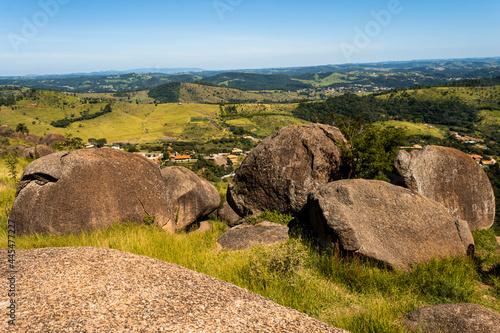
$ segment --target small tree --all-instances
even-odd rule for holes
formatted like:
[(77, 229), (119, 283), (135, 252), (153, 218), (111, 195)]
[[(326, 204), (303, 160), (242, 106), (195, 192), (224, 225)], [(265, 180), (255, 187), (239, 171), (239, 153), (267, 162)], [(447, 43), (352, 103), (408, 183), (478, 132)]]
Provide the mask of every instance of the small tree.
[(97, 148), (101, 148), (105, 146), (104, 145), (108, 142), (107, 141), (105, 138), (101, 138), (101, 139), (96, 140), (95, 145)]
[(29, 130), (27, 126), (23, 123), (19, 123), (16, 128), (16, 132), (20, 133), (29, 134)]
[(400, 146), (404, 144), (405, 132), (403, 129), (390, 126), (386, 127), (374, 125), (370, 123), (365, 122), (359, 118), (355, 119), (336, 117), (334, 115), (334, 123), (344, 135), (348, 143), (346, 146), (342, 147), (343, 155), (347, 171), (345, 176), (349, 179), (354, 178), (388, 180), (384, 173), (393, 170), (394, 161)]
[(7, 165), (7, 169), (9, 170), (9, 175), (12, 180), (17, 183), (18, 179), (17, 178), (17, 166), (19, 162), (15, 153), (14, 153), (7, 155), (7, 156), (5, 160)]

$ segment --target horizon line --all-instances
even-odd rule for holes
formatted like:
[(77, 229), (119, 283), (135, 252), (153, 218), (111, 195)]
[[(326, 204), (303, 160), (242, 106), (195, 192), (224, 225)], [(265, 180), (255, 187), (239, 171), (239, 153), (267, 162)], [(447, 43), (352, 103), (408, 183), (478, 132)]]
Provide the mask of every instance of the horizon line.
[[(107, 72), (117, 72), (113, 75), (138, 74), (133, 71), (153, 70), (143, 74), (153, 74), (157, 73), (174, 75), (177, 74), (196, 73), (205, 72), (238, 72), (252, 70), (257, 70), (290, 69), (315, 67), (334, 66), (350, 66), (376, 64), (422, 62), (452, 61), (467, 60), (473, 60), (500, 59), (500, 56), (488, 56), (486, 57), (476, 57), (454, 58), (430, 58), (406, 60), (392, 60), (368, 62), (346, 63), (296, 66), (274, 67), (239, 68), (229, 69), (204, 69), (196, 67), (155, 67), (147, 68), (149, 67), (131, 69), (119, 70), (112, 69), (106, 70), (82, 72), (76, 71), (77, 72), (61, 73), (39, 74), (11, 75), (0, 75), (0, 78), (30, 78), (54, 76), (73, 75), (79, 75), (83, 76), (90, 75), (97, 75), (101, 73), (105, 76)], [(169, 70), (174, 72), (165, 72), (160, 70)], [(176, 70), (180, 70), (177, 73)]]

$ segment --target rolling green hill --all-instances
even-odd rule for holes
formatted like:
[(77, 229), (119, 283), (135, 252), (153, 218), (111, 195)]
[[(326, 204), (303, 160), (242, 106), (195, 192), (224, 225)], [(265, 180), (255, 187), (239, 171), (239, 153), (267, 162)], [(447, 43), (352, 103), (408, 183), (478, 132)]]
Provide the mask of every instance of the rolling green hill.
[(223, 87), (215, 85), (195, 83), (186, 83), (172, 82), (149, 89), (148, 97), (161, 102), (173, 103), (182, 102), (205, 103), (219, 104), (220, 103), (246, 103), (269, 102), (283, 102), (299, 100), (300, 96), (297, 92), (272, 91), (254, 92), (228, 87)]
[[(24, 123), (32, 134), (42, 136), (50, 132), (55, 132), (80, 138), (86, 141), (90, 138), (104, 138), (108, 141), (126, 141), (134, 143), (153, 142), (159, 140), (174, 140), (179, 139), (201, 141), (233, 135), (228, 128), (234, 125), (238, 128), (238, 121), (243, 121), (251, 126), (253, 130), (247, 133), (256, 136), (267, 136), (283, 126), (305, 122), (291, 116), (291, 112), (296, 104), (243, 104), (238, 107), (239, 113), (221, 117), (221, 108), (218, 104), (195, 103), (190, 102), (154, 104), (153, 99), (146, 97), (145, 92), (130, 93), (125, 97), (116, 98), (111, 94), (76, 94), (45, 90), (20, 89), (16, 91), (15, 104), (11, 106), (0, 106), (0, 125), (7, 125), (13, 129), (20, 123)], [(182, 84), (179, 95), (186, 100), (222, 102), (227, 99), (256, 97), (262, 100), (270, 96), (279, 97), (280, 93), (257, 94), (240, 90), (221, 87), (213, 87), (196, 84)], [(109, 105), (111, 112), (103, 113)]]
[[(301, 124), (310, 121), (319, 121), (333, 113), (349, 116), (361, 116), (367, 120), (385, 122), (394, 126), (406, 128), (409, 135), (442, 138), (449, 132), (450, 126), (466, 130), (468, 135), (485, 136), (500, 142), (500, 86), (472, 87), (434, 87), (410, 90), (398, 90), (385, 94), (362, 97), (350, 94), (339, 96), (324, 102), (302, 103), (298, 109), (296, 104), (261, 104), (265, 101), (280, 101), (284, 102), (298, 98), (299, 94), (280, 91), (251, 92), (239, 89), (195, 83), (170, 83), (165, 86), (175, 89), (174, 99), (181, 102), (157, 104), (153, 103), (158, 96), (149, 97), (147, 91), (123, 93), (118, 97), (111, 93), (87, 94), (64, 93), (55, 91), (8, 87), (0, 90), (2, 96), (13, 96), (15, 105), (0, 107), (0, 124), (14, 128), (20, 123), (26, 124), (32, 134), (43, 135), (50, 132), (68, 133), (86, 140), (90, 138), (105, 138), (109, 141), (128, 140), (132, 142), (151, 142), (159, 139), (168, 140), (206, 140), (224, 137), (233, 133), (263, 137), (286, 125)], [(319, 81), (341, 79), (339, 75), (325, 73), (303, 78)], [(221, 107), (215, 103), (226, 103), (245, 102), (241, 104), (231, 104)], [(109, 104), (112, 112), (102, 113)], [(54, 127), (56, 123), (65, 127)], [(425, 126), (424, 122), (433, 127)]]

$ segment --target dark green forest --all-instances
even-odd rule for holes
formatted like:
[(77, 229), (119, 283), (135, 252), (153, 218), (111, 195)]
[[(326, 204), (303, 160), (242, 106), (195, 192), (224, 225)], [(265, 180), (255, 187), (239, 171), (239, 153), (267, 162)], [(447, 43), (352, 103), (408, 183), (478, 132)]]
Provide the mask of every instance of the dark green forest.
[(172, 82), (154, 87), (149, 90), (148, 96), (160, 102), (165, 103), (172, 103), (179, 102), (180, 94), (181, 82)]
[(204, 80), (218, 85), (223, 84), (227, 82), (227, 86), (232, 87), (241, 88), (247, 90), (259, 91), (262, 90), (297, 90), (307, 88), (312, 88), (311, 84), (304, 83), (293, 79), (289, 76), (284, 74), (265, 75), (250, 73), (224, 73), (213, 76), (204, 78)]
[(346, 94), (330, 98), (323, 102), (301, 102), (297, 108), (293, 111), (294, 116), (311, 122), (332, 123), (332, 115), (343, 116), (353, 118), (360, 118), (366, 121), (371, 122), (390, 120), (408, 121), (418, 123), (427, 123), (460, 127), (470, 129), (474, 126), (474, 123), (479, 121), (479, 110), (462, 102), (458, 99), (454, 100), (440, 100), (424, 101), (416, 99), (405, 92), (393, 98), (385, 99), (378, 98), (374, 95), (362, 96), (358, 96), (354, 94)]

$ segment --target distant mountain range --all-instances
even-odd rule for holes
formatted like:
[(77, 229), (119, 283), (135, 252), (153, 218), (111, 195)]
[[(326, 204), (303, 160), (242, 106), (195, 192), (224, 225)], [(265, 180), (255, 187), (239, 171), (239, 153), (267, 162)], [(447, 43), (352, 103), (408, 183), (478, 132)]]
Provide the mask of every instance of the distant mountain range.
[(233, 87), (249, 90), (273, 90), (296, 91), (307, 89), (324, 88), (341, 89), (348, 88), (356, 92), (367, 92), (390, 88), (418, 85), (440, 84), (463, 79), (500, 77), (500, 56), (491, 58), (444, 59), (352, 64), (299, 67), (207, 71), (200, 68), (144, 68), (121, 71), (108, 71), (54, 75), (39, 75), (12, 77), (0, 77), (0, 85), (14, 85), (45, 89), (53, 89), (74, 92), (114, 92), (146, 90), (152, 87), (171, 82), (190, 82), (205, 81), (216, 85)]
[(199, 72), (204, 70), (200, 68), (138, 68), (140, 69), (135, 69), (120, 71), (113, 70), (105, 71), (92, 72), (88, 73), (80, 72), (82, 73), (58, 74), (51, 74), (43, 75), (31, 74), (24, 76), (8, 76), (4, 77), (0, 76), (0, 78), (34, 78), (38, 79), (43, 78), (68, 78), (72, 77), (93, 76), (109, 76), (124, 75), (133, 73), (136, 74), (171, 74), (186, 73)]
[(370, 63), (347, 64), (293, 67), (250, 69), (212, 70), (206, 70), (199, 68), (142, 68), (119, 71), (115, 70), (93, 72), (87, 73), (83, 72), (66, 74), (55, 74), (39, 75), (33, 74), (22, 76), (0, 76), (0, 79), (11, 79), (34, 78), (38, 79), (49, 78), (63, 78), (89, 76), (102, 76), (134, 74), (185, 74), (189, 73), (202, 76), (212, 76), (218, 74), (232, 72), (236, 73), (275, 74), (298, 75), (305, 74), (328, 73), (326, 72), (339, 73), (353, 71), (361, 71), (372, 70), (377, 71), (390, 69), (395, 70), (407, 71), (436, 65), (450, 67), (450, 66), (460, 68), (469, 65), (491, 64), (494, 68), (500, 66), (500, 57), (489, 57), (487, 58), (440, 59), (401, 61), (393, 61)]

